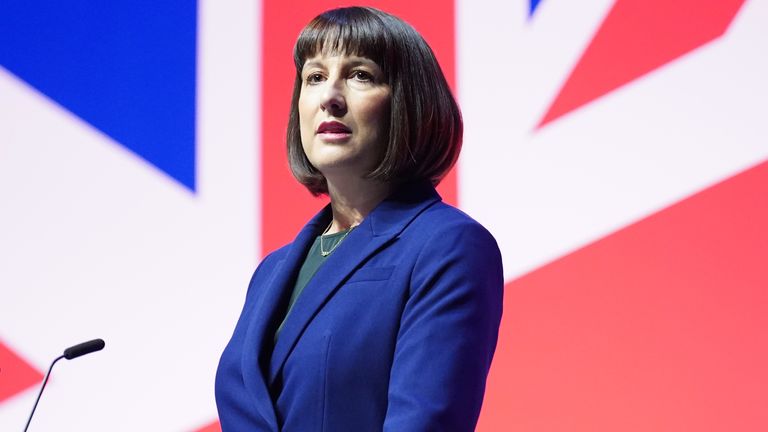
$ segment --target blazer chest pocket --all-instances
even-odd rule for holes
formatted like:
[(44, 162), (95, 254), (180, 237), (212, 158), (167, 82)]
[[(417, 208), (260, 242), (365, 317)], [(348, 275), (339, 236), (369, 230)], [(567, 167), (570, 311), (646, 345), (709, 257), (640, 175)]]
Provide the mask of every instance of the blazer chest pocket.
[(358, 282), (383, 281), (389, 279), (395, 267), (393, 266), (389, 266), (385, 267), (363, 267), (354, 272), (347, 282), (347, 284)]

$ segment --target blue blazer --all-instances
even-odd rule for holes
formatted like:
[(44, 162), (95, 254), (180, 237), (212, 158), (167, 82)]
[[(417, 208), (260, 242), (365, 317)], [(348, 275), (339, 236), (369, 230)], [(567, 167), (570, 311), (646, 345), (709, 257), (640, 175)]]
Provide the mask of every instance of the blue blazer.
[(329, 206), (315, 216), (299, 233), (293, 242), (267, 256), (257, 268), (249, 285), (244, 307), (231, 339), (221, 357), (216, 378), (216, 399), (223, 431), (358, 431), (472, 431), (477, 423), (488, 371), (495, 348), (502, 310), (503, 279), (500, 252), (492, 235), (467, 215), (443, 202), (428, 182), (406, 186), (379, 205), (353, 230), (319, 269), (296, 302), (275, 344), (274, 333), (284, 316), (287, 300), (309, 247), (331, 219)]

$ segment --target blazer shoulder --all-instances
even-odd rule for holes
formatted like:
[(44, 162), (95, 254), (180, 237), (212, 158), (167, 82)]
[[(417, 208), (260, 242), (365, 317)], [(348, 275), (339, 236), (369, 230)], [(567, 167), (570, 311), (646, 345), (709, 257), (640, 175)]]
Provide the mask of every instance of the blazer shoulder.
[(456, 235), (471, 235), (476, 237), (481, 241), (492, 244), (498, 250), (497, 242), (491, 232), (479, 222), (461, 210), (443, 202), (438, 202), (426, 209), (418, 219), (414, 227), (417, 232), (429, 237), (444, 236), (452, 237)]
[(489, 272), (501, 278), (503, 273), (501, 252), (498, 243), (490, 231), (477, 221), (462, 211), (450, 205), (439, 202), (427, 209), (400, 237), (416, 255), (416, 270), (430, 272), (436, 267), (446, 265), (450, 268)]

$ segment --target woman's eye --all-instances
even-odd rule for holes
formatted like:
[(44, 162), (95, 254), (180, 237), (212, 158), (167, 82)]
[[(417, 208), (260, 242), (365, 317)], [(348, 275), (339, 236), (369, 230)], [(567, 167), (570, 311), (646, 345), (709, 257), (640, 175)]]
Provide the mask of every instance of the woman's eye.
[(323, 78), (321, 74), (317, 73), (312, 73), (307, 76), (306, 81), (307, 83), (312, 84), (316, 83), (321, 82)]
[(372, 74), (368, 72), (360, 70), (356, 71), (354, 71), (352, 75), (353, 79), (354, 79), (361, 82), (372, 82), (374, 79)]

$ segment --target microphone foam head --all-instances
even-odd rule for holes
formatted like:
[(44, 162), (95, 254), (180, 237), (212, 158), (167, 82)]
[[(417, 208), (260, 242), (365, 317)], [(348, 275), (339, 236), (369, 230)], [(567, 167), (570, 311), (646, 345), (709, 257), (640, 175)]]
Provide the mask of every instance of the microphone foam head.
[(69, 360), (103, 349), (105, 346), (105, 342), (101, 339), (95, 339), (67, 348), (64, 352), (64, 357)]

